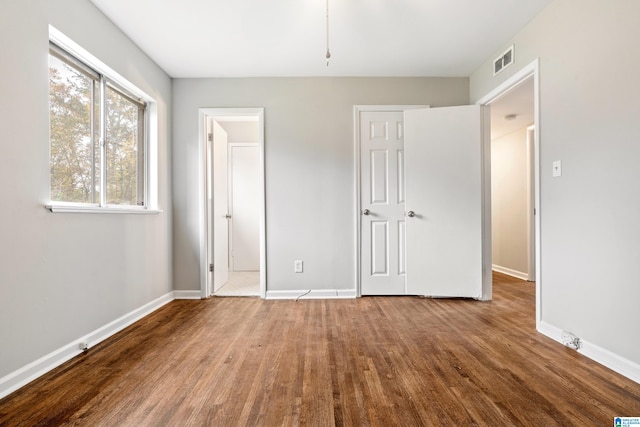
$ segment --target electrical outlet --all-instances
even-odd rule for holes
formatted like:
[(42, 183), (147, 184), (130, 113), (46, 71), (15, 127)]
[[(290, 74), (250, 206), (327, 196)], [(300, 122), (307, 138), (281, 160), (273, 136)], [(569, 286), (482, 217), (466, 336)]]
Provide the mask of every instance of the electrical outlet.
[(295, 260), (294, 263), (294, 272), (297, 273), (302, 273), (303, 271), (303, 261), (301, 260)]

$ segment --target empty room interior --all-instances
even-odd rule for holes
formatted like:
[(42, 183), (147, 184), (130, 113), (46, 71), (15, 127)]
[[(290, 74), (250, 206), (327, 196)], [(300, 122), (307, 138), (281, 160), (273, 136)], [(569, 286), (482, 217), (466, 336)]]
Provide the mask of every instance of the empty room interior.
[(640, 221), (640, 167), (639, 1), (632, 0), (500, 0), (339, 2), (334, 0), (253, 2), (225, 0), (1, 0), (0, 35), (4, 41), (0, 71), (0, 175), (2, 179), (0, 219), (0, 425), (640, 425), (640, 374)]

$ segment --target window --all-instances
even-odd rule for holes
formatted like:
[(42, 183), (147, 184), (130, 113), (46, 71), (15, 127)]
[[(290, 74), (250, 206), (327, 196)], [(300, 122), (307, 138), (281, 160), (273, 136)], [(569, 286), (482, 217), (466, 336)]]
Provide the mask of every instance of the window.
[(128, 90), (51, 41), (49, 51), (50, 159), (51, 199), (54, 204), (59, 202), (84, 205), (98, 208), (117, 207), (147, 206), (146, 182), (147, 170), (145, 158), (146, 144), (147, 103), (140, 97)]

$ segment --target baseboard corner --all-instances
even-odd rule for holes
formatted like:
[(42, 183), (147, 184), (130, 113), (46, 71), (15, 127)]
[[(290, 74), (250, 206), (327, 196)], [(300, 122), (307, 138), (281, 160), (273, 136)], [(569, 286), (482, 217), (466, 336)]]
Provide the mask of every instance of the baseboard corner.
[(173, 291), (155, 299), (109, 323), (85, 335), (80, 337), (50, 353), (0, 378), (0, 399), (10, 394), (34, 380), (83, 352), (79, 347), (79, 343), (87, 343), (90, 348), (101, 342), (174, 300)]
[(202, 299), (202, 295), (201, 291), (197, 290), (174, 290), (173, 293), (173, 298), (177, 300), (197, 300)]
[[(588, 341), (581, 340), (582, 347), (577, 351), (585, 356), (625, 377), (630, 379), (640, 384), (640, 364), (623, 357)], [(541, 320), (536, 328), (539, 332), (563, 345), (562, 340), (562, 329)]]
[(522, 272), (512, 269), (494, 264), (492, 266), (492, 270), (497, 272), (511, 276), (519, 279), (527, 281), (529, 279), (529, 275), (526, 273)]

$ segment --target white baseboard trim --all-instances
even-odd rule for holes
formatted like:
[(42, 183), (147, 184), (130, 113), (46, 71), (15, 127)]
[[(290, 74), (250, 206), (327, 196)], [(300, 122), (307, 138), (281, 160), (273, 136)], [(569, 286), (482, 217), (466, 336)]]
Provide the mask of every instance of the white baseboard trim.
[(493, 264), (492, 266), (492, 270), (523, 280), (528, 280), (528, 274), (519, 271)]
[(174, 292), (173, 290), (173, 295), (174, 299), (179, 300), (198, 300), (202, 299), (202, 294), (200, 290), (175, 290)]
[(352, 299), (356, 298), (356, 289), (324, 289), (322, 290), (277, 290), (267, 291), (266, 295), (266, 299), (278, 300), (312, 299)]
[[(624, 358), (612, 352), (587, 341), (581, 339), (582, 347), (577, 351), (587, 357), (624, 376), (640, 384), (640, 364), (634, 362)], [(562, 344), (562, 330), (543, 321), (538, 324), (538, 331), (550, 338)]]
[(174, 299), (173, 291), (162, 296), (87, 334), (25, 366), (5, 376), (0, 379), (0, 399), (78, 355), (83, 352), (79, 348), (79, 343), (87, 343), (89, 349), (90, 348), (165, 305)]

